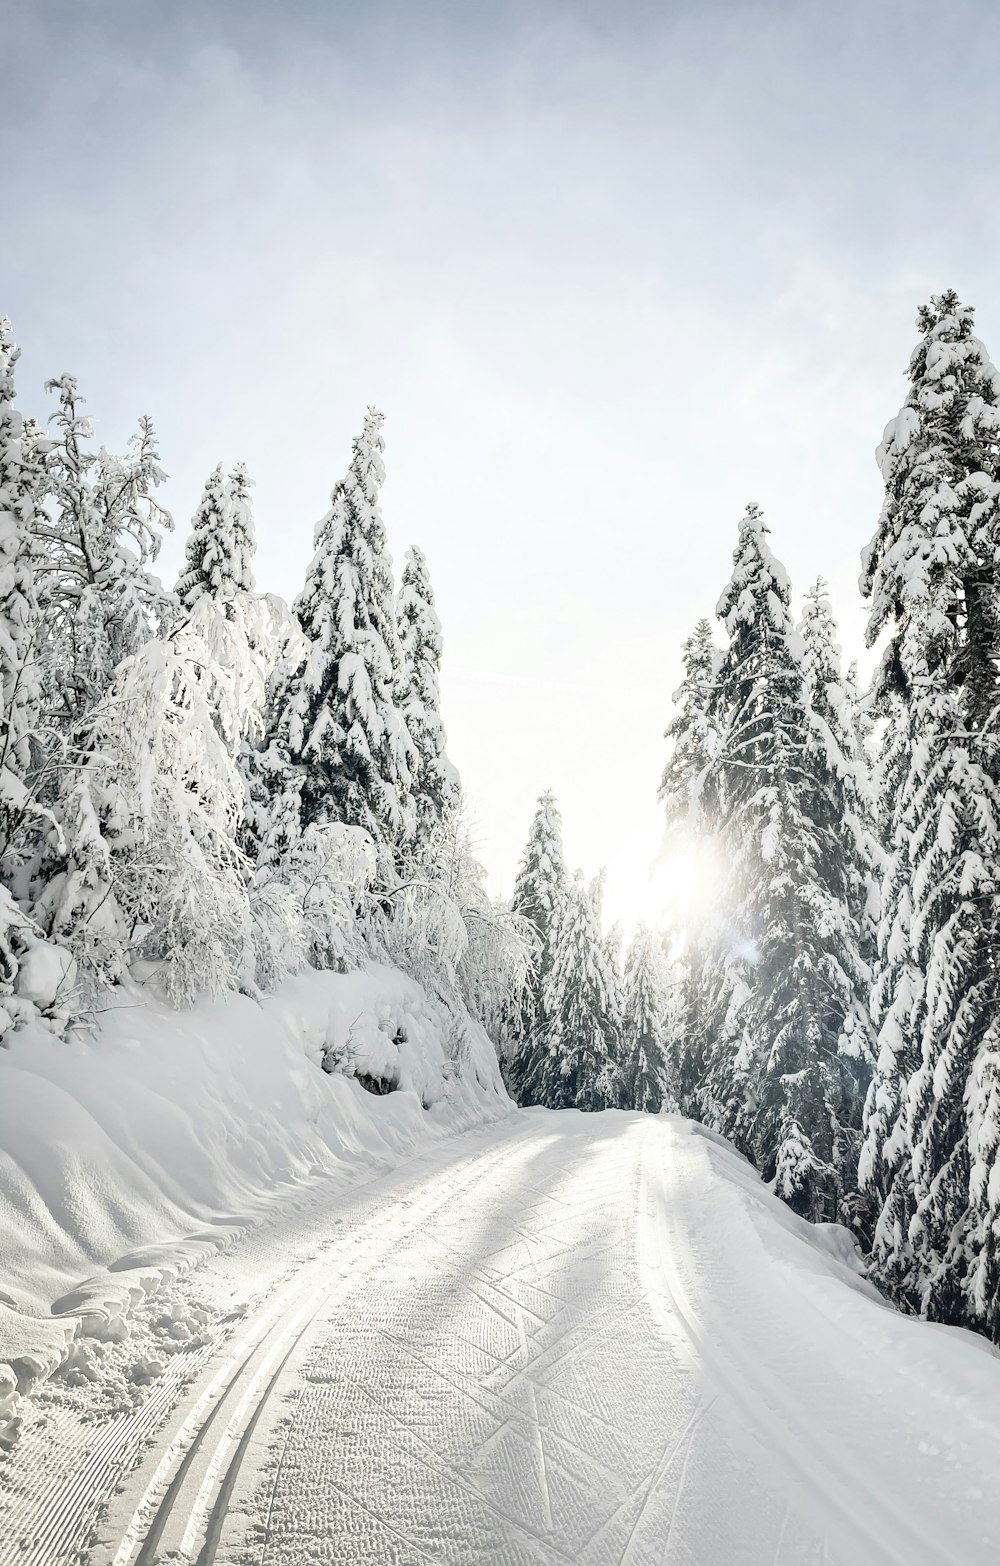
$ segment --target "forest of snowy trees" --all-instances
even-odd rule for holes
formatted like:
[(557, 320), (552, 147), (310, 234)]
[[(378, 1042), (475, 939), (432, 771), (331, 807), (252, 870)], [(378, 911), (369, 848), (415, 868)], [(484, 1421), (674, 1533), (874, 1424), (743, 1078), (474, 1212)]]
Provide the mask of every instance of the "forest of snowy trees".
[(860, 577), (877, 668), (869, 689), (843, 663), (825, 582), (810, 586), (798, 613), (760, 508), (747, 506), (713, 626), (702, 618), (686, 641), (660, 792), (665, 814), (664, 862), (700, 865), (713, 893), (674, 930), (637, 929), (627, 946), (602, 924), (602, 886), (567, 870), (557, 801), (541, 795), (509, 906), (491, 898), (472, 850), (440, 715), (441, 632), (424, 555), (412, 548), (396, 588), (381, 515), (383, 416), (370, 409), (315, 534), (315, 552), (291, 609), (255, 586), (252, 480), (243, 466), (209, 475), (173, 591), (153, 574), (168, 515), (154, 427), (145, 417), (120, 458), (97, 444), (74, 378), (53, 379), (47, 429), (18, 410), (11, 323), (0, 319), (0, 1035), (39, 1018), (58, 1031), (90, 1020), (113, 985), (142, 982), (175, 1004), (231, 989), (257, 995), (306, 965), (344, 970), (374, 956), (414, 974), (453, 1018), (453, 1057), (472, 1018), (494, 1039), (511, 1094), (523, 1105), (684, 1113), (730, 1139), (804, 1218), (847, 1223), (870, 1253), (872, 1277), (905, 1309), (1000, 1336), (1000, 1060), (998, 974), (1000, 823), (1000, 376), (973, 331), (973, 313), (948, 291), (920, 311), (905, 403), (877, 449), (886, 498)]
[(371, 409), (315, 535), (315, 553), (291, 610), (255, 585), (252, 482), (244, 467), (211, 472), (192, 523), (183, 571), (172, 592), (152, 572), (170, 516), (158, 498), (163, 479), (152, 422), (143, 417), (122, 458), (97, 445), (74, 378), (48, 382), (53, 406), (47, 430), (20, 412), (15, 397), (16, 348), (6, 319), (0, 324), (0, 673), (3, 695), (0, 789), (0, 1035), (32, 1018), (61, 1030), (98, 1012), (108, 986), (139, 979), (176, 1004), (229, 989), (258, 994), (306, 964), (342, 970), (370, 956), (394, 962), (425, 982), (453, 1020), (452, 1053), (459, 1057), (470, 1016), (493, 1031), (523, 985), (535, 949), (532, 929), (488, 896), (464, 826), (458, 779), (448, 759), (439, 709), (440, 629), (424, 556), (411, 549), (396, 593), (380, 509), (383, 416)]
[[(1000, 1336), (1000, 1015), (998, 1004), (1000, 904), (1000, 376), (973, 331), (973, 313), (950, 291), (921, 308), (905, 403), (877, 448), (886, 499), (861, 570), (870, 644), (881, 654), (870, 690), (861, 692), (855, 667), (843, 671), (832, 610), (822, 579), (809, 589), (797, 622), (788, 581), (758, 507), (750, 504), (740, 524), (732, 574), (718, 603), (721, 645), (704, 619), (688, 638), (660, 794), (666, 811), (667, 859), (677, 846), (717, 871), (714, 904), (674, 934), (669, 980), (650, 991), (642, 969), (662, 970), (663, 944), (640, 935), (629, 959), (624, 994), (575, 886), (564, 877), (555, 808), (544, 800), (532, 832), (515, 906), (538, 926), (544, 942), (534, 1001), (539, 1030), (526, 1008), (512, 1078), (525, 1102), (671, 1103), (736, 1142), (792, 1207), (812, 1220), (841, 1219), (870, 1247), (873, 1278), (905, 1309)], [(580, 974), (575, 1011), (567, 1005), (566, 980)]]

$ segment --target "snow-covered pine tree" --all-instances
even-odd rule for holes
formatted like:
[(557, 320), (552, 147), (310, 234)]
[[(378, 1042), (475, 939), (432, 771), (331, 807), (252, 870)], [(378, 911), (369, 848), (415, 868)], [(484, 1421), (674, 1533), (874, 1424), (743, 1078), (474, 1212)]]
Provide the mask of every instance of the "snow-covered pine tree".
[(841, 652), (826, 584), (821, 577), (807, 592), (801, 624), (806, 711), (803, 764), (811, 820), (818, 846), (817, 935), (822, 943), (821, 974), (826, 993), (818, 1048), (828, 1082), (828, 1104), (833, 1134), (830, 1161), (835, 1172), (841, 1215), (864, 1227), (868, 1219), (856, 1195), (863, 1106), (875, 1057), (875, 1038), (870, 1015), (871, 962), (874, 954), (877, 883), (883, 860), (874, 829), (874, 805), (870, 773), (858, 731), (857, 696), (841, 675)]
[[(758, 507), (750, 505), (741, 524), (733, 575), (718, 607), (731, 639), (721, 662), (713, 708), (721, 729), (716, 773), (721, 846), (731, 868), (728, 905), (734, 924), (721, 956), (712, 1005), (719, 1042), (711, 1063), (713, 1097), (722, 1109), (720, 1128), (745, 1148), (788, 1203), (811, 1218), (836, 1217), (840, 1197), (838, 1132), (850, 1118), (850, 1081), (840, 1049), (849, 1047), (840, 964), (848, 916), (827, 881), (827, 864), (837, 853), (823, 826), (828, 809), (816, 776), (803, 666), (804, 648), (790, 616), (790, 582), (767, 544), (767, 530)], [(854, 1006), (851, 1026), (860, 1026)]]
[(620, 984), (624, 976), (622, 955), (623, 945), (623, 932), (620, 922), (616, 921), (608, 930), (603, 942), (606, 959), (610, 970)]
[[(791, 620), (789, 578), (769, 550), (766, 527), (758, 506), (749, 505), (741, 522), (732, 576), (716, 610), (730, 638), (717, 670), (709, 712), (717, 730), (717, 749), (711, 777), (717, 832), (729, 874), (723, 902), (728, 923), (716, 936), (716, 951), (707, 976), (705, 1028), (711, 1042), (707, 1069), (716, 1127), (753, 1156), (774, 1156), (778, 1138), (774, 1103), (764, 1108), (768, 1042), (759, 1025), (766, 1019), (750, 1014), (749, 1003), (765, 936), (788, 933), (785, 919), (778, 925), (767, 894), (786, 883), (786, 857), (798, 852), (800, 874), (806, 874), (807, 844), (788, 841), (781, 815), (783, 800), (791, 804), (795, 751), (803, 746), (804, 710), (801, 642)], [(762, 1001), (776, 978), (769, 963)], [(787, 963), (791, 955), (787, 948), (779, 954)]]
[(520, 1085), (519, 1102), (557, 1109), (573, 1107), (593, 1111), (623, 1104), (621, 1028), (615, 999), (616, 979), (611, 975), (591, 899), (579, 873), (568, 887), (556, 921), (556, 938), (551, 964), (545, 976), (540, 1008), (541, 1020), (536, 1027)]
[(523, 992), (517, 1016), (510, 1019), (504, 1066), (510, 1092), (519, 1100), (525, 1073), (529, 1068), (536, 1036), (545, 1026), (543, 1007), (544, 984), (553, 963), (559, 920), (568, 896), (568, 880), (563, 850), (561, 816), (554, 794), (550, 790), (540, 796), (518, 872), (511, 904), (511, 912), (527, 921), (536, 933), (538, 942), (533, 977)]
[(43, 649), (46, 688), (56, 704), (55, 714), (68, 734), (107, 691), (119, 662), (132, 655), (167, 622), (172, 601), (149, 568), (159, 553), (163, 531), (172, 528), (172, 519), (153, 493), (164, 480), (151, 421), (143, 416), (123, 458), (88, 447), (93, 432), (74, 378), (67, 375), (46, 384), (60, 399), (52, 420), (59, 433), (48, 454), (48, 514), (35, 533), (44, 560), (38, 588), (45, 629)]
[[(608, 1013), (617, 1028), (620, 1037), (624, 1039), (625, 1022), (624, 977), (622, 959), (623, 935), (620, 924), (616, 921), (603, 936), (601, 942), (608, 987)], [(594, 905), (598, 929), (602, 929), (604, 894), (606, 882), (606, 871), (602, 868), (599, 876), (600, 890), (598, 898), (594, 898), (595, 882), (591, 883), (591, 895)], [(618, 1076), (620, 1096), (619, 1107), (627, 1108), (633, 1107), (625, 1081), (624, 1072), (620, 1069)], [(620, 1054), (619, 1065), (624, 1066)]]
[[(660, 782), (658, 795), (665, 808), (666, 824), (663, 854), (668, 862), (673, 854), (681, 863), (711, 838), (716, 822), (713, 764), (718, 747), (717, 717), (712, 714), (719, 657), (710, 622), (703, 617), (683, 645), (683, 681), (672, 697), (676, 711), (665, 732), (672, 749)], [(706, 966), (714, 960), (713, 919), (695, 918), (693, 910), (684, 930), (684, 950), (677, 969), (677, 1015), (679, 1032), (676, 1091), (683, 1111), (695, 1119), (715, 1119), (708, 1097), (708, 1038), (706, 1032)]]
[(8, 317), (0, 317), (0, 986), (0, 1038), (25, 1012), (12, 995), (24, 954), (37, 934), (14, 897), (24, 898), (23, 868), (33, 846), (30, 837), (35, 818), (35, 804), (45, 767), (41, 732), (41, 677), (39, 663), (39, 613), (36, 590), (36, 535), (43, 518), (46, 443), (40, 431), (22, 415), (15, 402), (15, 367), (19, 354)]
[(655, 1114), (662, 1110), (677, 1111), (676, 1068), (668, 1026), (670, 1012), (669, 977), (661, 938), (644, 924), (635, 931), (626, 956), (623, 996), (624, 1028), (623, 1065), (623, 1101), (629, 1107)]
[(876, 1274), (899, 1301), (943, 1321), (983, 1320), (996, 1334), (1000, 1200), (992, 1174), (998, 1141), (996, 1076), (1000, 1042), (997, 894), (1000, 889), (1000, 805), (997, 712), (1000, 635), (997, 611), (997, 563), (1000, 546), (1000, 376), (973, 331), (973, 313), (949, 290), (921, 308), (905, 406), (886, 429), (877, 457), (887, 492), (875, 536), (863, 557), (862, 591), (870, 603), (869, 642), (889, 633), (875, 687), (889, 734), (883, 780), (888, 851), (874, 999), (880, 1049), (867, 1107), (863, 1179), (884, 1198), (873, 1251)]
[[(622, 932), (620, 926), (616, 921), (602, 937), (601, 943), (607, 980), (607, 1013), (620, 1034), (623, 1035), (624, 1015), (622, 956)], [(586, 886), (586, 894), (589, 900), (597, 929), (602, 933), (604, 922), (604, 908), (608, 877), (606, 867), (601, 867)], [(619, 1107), (631, 1107), (626, 1098)]]
[[(411, 790), (416, 755), (396, 698), (401, 685), (402, 656), (396, 627), (392, 574), (378, 498), (384, 477), (382, 414), (369, 408), (361, 433), (355, 440), (348, 474), (333, 489), (330, 508), (316, 528), (314, 556), (303, 589), (293, 607), (303, 633), (305, 651), (272, 683), (267, 741), (260, 766), (271, 787), (274, 817), (285, 839), (294, 816), (302, 828), (334, 821), (363, 827), (379, 843), (398, 853), (412, 838), (415, 814)], [(274, 842), (266, 846), (265, 857), (274, 857)]]
[(683, 646), (683, 680), (672, 698), (676, 711), (665, 732), (672, 748), (661, 779), (658, 794), (666, 809), (668, 841), (678, 835), (686, 837), (701, 830), (712, 817), (711, 800), (705, 797), (712, 780), (712, 765), (717, 749), (717, 733), (712, 713), (720, 654), (715, 646), (711, 623), (703, 617)]
[(11, 337), (11, 322), (0, 316), (0, 703), (0, 856), (5, 884), (11, 885), (16, 841), (30, 809), (35, 775), (40, 768), (39, 735), (41, 688), (38, 645), (40, 624), (36, 592), (36, 534), (44, 518), (45, 442), (15, 405), (14, 369), (19, 353)]
[(256, 546), (250, 492), (252, 483), (242, 463), (226, 479), (220, 463), (209, 476), (192, 523), (192, 529), (187, 542), (185, 564), (175, 590), (183, 608), (190, 611), (203, 595), (209, 595), (232, 614), (232, 604), (255, 592), (252, 564)]
[(405, 564), (396, 604), (396, 617), (403, 661), (402, 713), (416, 753), (412, 790), (416, 816), (415, 843), (424, 843), (449, 810), (456, 807), (460, 790), (457, 772), (446, 755), (446, 739), (440, 712), (440, 673), (442, 653), (442, 635), (425, 558), (421, 550), (415, 546), (406, 551)]
[(220, 733), (234, 754), (260, 735), (266, 681), (273, 634), (271, 606), (256, 593), (252, 564), (256, 546), (251, 494), (252, 483), (242, 463), (226, 478), (220, 465), (210, 474), (194, 517), (187, 544), (185, 565), (175, 589), (181, 610), (178, 625), (183, 628), (190, 656), (197, 656), (196, 643), (202, 641), (201, 653), (218, 675), (234, 687), (233, 698), (223, 705), (235, 728), (225, 727), (223, 709), (216, 716)]

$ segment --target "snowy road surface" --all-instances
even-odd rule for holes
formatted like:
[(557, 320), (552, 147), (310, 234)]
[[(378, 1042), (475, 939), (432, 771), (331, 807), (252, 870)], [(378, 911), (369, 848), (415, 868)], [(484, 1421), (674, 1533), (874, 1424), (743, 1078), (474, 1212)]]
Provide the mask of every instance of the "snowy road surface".
[[(446, 1563), (721, 1566), (994, 1566), (1000, 1557), (1000, 1361), (974, 1338), (905, 1320), (881, 1305), (838, 1253), (839, 1230), (815, 1243), (732, 1153), (679, 1120), (533, 1111), (459, 1137), (325, 1210), (325, 1242), (269, 1292), (198, 1375), (99, 1525), (91, 1560), (121, 1566), (178, 1560), (280, 1566)], [(0, 1557), (61, 1566), (56, 1544), (41, 1546)], [(49, 1510), (69, 1503), (54, 1492)]]

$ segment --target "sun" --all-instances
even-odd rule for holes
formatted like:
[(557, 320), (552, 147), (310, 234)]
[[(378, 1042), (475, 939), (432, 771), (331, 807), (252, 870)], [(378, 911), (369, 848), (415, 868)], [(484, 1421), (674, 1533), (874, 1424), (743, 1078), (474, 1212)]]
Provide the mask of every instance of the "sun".
[(695, 840), (673, 845), (656, 860), (648, 872), (618, 877), (616, 903), (622, 908), (629, 923), (640, 923), (681, 936), (718, 911), (723, 888), (723, 868), (717, 852), (710, 843)]

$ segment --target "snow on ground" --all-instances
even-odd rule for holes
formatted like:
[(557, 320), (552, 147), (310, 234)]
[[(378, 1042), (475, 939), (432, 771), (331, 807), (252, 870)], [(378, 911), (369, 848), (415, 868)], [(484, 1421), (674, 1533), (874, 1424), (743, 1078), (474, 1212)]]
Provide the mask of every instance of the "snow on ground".
[(44, 1404), (1, 1474), (0, 1566), (62, 1566), (86, 1538), (93, 1566), (150, 1566), (154, 1560), (263, 1565), (555, 1566), (994, 1566), (1000, 1555), (1000, 1360), (982, 1340), (900, 1317), (865, 1282), (849, 1235), (834, 1227), (811, 1229), (778, 1203), (731, 1148), (679, 1118), (532, 1110), (419, 1144), (397, 1167), (315, 1187), (175, 1283), (160, 1322), (194, 1320), (201, 1331), (175, 1357), (187, 1367), (170, 1388), (171, 1365), (137, 1409), (96, 1414), (86, 1389)]
[[(164, 1372), (169, 1356), (203, 1336), (208, 1317), (175, 1290), (180, 1275), (276, 1211), (394, 1163), (443, 1134), (510, 1110), (488, 1039), (466, 1019), (453, 1018), (402, 972), (373, 964), (347, 975), (306, 972), (259, 1003), (237, 995), (180, 1012), (156, 1005), (139, 989), (117, 992), (90, 1032), (65, 1043), (42, 1031), (24, 1031), (0, 1052), (0, 1446), (13, 1440), (26, 1410), (23, 1395), (57, 1371), (60, 1387), (97, 1388), (118, 1408)], [(351, 1075), (398, 1089), (382, 1098), (362, 1089)], [(338, 1074), (320, 1070), (324, 1057)]]

